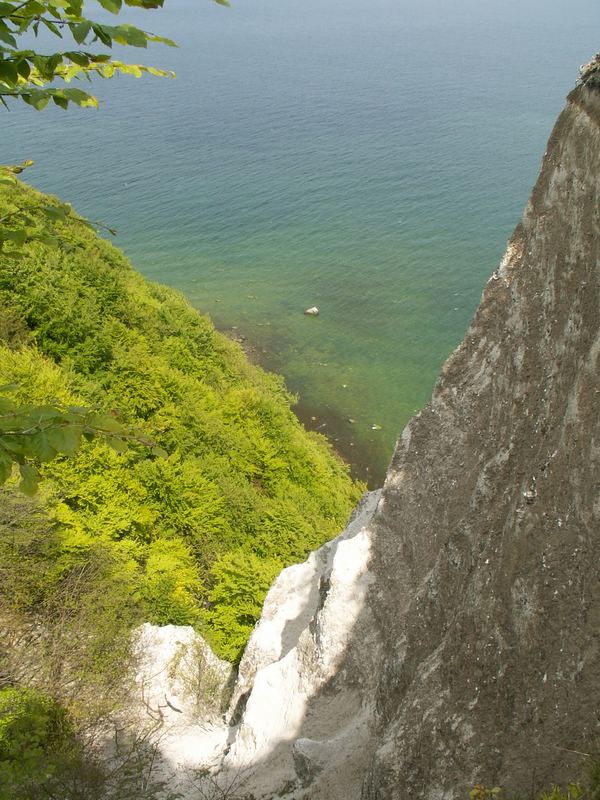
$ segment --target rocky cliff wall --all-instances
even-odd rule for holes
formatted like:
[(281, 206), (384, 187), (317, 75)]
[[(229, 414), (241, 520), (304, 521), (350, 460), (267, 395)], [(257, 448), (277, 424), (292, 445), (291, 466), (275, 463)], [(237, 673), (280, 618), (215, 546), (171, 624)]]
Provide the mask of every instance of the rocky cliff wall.
[(373, 568), (377, 589), (370, 599), (383, 648), (375, 724), (378, 748), (364, 787), (363, 798), (460, 797), (476, 781), (522, 791), (581, 773), (582, 763), (570, 750), (597, 751), (600, 715), (600, 574), (598, 567), (600, 552), (600, 332), (600, 100), (582, 86), (571, 94), (551, 136), (539, 179), (501, 264), (488, 283), (471, 328), (442, 371), (429, 406), (407, 426), (393, 458), (374, 530)]
[[(247, 770), (248, 790), (261, 797), (385, 800), (464, 798), (475, 781), (524, 792), (580, 773), (582, 764), (575, 751), (597, 750), (600, 731), (600, 414), (600, 206), (600, 102), (597, 94), (581, 86), (571, 94), (552, 134), (537, 184), (500, 266), (486, 286), (480, 306), (462, 344), (444, 366), (429, 405), (408, 424), (398, 445), (376, 510), (366, 517), (355, 545), (368, 560), (331, 581), (331, 564), (319, 575), (316, 605), (306, 604), (291, 647), (262, 658), (256, 649), (248, 662), (224, 771)], [(352, 627), (339, 626), (349, 607)]]

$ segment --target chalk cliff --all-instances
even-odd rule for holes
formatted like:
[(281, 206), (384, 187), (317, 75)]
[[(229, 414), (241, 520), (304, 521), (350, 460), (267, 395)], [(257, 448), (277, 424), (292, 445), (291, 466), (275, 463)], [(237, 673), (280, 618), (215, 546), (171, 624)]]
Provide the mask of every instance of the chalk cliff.
[(551, 136), (539, 178), (498, 270), (490, 278), (470, 329), (441, 372), (429, 405), (406, 426), (396, 450), (380, 498), (372, 495), (345, 536), (313, 555), (305, 565), (285, 571), (273, 588), (242, 665), (222, 778), (243, 772), (245, 789), (258, 797), (321, 798), (329, 800), (458, 799), (477, 781), (523, 792), (579, 773), (581, 758), (571, 751), (597, 747), (600, 730), (600, 413), (600, 101), (597, 89), (580, 86), (571, 94)]

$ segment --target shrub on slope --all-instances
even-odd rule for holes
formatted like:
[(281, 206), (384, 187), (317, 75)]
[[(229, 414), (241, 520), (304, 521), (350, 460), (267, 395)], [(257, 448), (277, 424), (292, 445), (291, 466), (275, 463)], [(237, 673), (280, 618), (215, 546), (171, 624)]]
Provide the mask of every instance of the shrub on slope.
[[(56, 223), (61, 248), (30, 243), (19, 261), (0, 258), (0, 383), (17, 382), (16, 396), (22, 401), (90, 406), (107, 411), (117, 411), (125, 423), (137, 426), (169, 453), (161, 460), (141, 448), (117, 454), (100, 440), (86, 444), (77, 456), (42, 465), (44, 507), (61, 529), (64, 553), (89, 548), (91, 541), (101, 541), (131, 561), (131, 588), (149, 620), (201, 626), (221, 656), (237, 659), (253, 624), (269, 582), (282, 566), (301, 559), (343, 527), (347, 514), (361, 492), (323, 438), (303, 430), (290, 409), (292, 400), (280, 379), (249, 364), (238, 347), (216, 332), (207, 318), (197, 313), (177, 292), (142, 279), (119, 251), (73, 218)], [(35, 218), (43, 196), (22, 185), (10, 199)]]

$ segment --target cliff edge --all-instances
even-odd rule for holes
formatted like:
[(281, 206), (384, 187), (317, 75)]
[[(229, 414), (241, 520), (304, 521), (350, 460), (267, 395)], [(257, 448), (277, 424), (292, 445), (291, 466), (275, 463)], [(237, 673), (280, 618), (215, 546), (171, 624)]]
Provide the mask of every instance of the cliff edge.
[[(600, 324), (600, 94), (582, 85), (572, 92), (551, 136), (537, 183), (501, 264), (488, 283), (470, 329), (441, 372), (429, 405), (407, 425), (396, 449), (379, 502), (360, 533), (370, 560), (358, 571), (365, 602), (353, 614), (352, 633), (337, 637), (332, 613), (305, 615), (311, 658), (295, 658), (294, 684), (310, 688), (288, 730), (279, 730), (276, 743), (260, 729), (269, 725), (269, 715), (250, 717), (258, 684), (263, 707), (277, 708), (286, 692), (275, 660), (268, 658), (269, 681), (260, 670), (260, 656), (253, 655), (253, 684), (232, 730), (228, 769), (248, 769), (249, 787), (257, 796), (377, 800), (464, 798), (476, 782), (525, 793), (581, 773), (580, 751), (597, 750), (600, 727), (600, 571), (600, 414)], [(336, 662), (335, 675), (314, 676), (315, 664)], [(331, 583), (320, 581), (320, 609), (326, 608)], [(352, 748), (352, 720), (360, 718), (360, 746)], [(348, 574), (348, 588), (337, 595), (348, 598), (355, 575)]]

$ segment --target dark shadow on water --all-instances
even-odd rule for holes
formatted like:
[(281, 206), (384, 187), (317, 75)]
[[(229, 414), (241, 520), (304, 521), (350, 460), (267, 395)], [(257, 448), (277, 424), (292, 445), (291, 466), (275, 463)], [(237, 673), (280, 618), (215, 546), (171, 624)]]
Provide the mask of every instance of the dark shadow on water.
[[(360, 435), (353, 423), (349, 422), (348, 418), (333, 408), (308, 402), (301, 397), (292, 409), (306, 430), (317, 432), (325, 436), (334, 450), (349, 466), (352, 477), (366, 483), (369, 489), (376, 489), (382, 485), (392, 452), (383, 442), (373, 441), (365, 441), (364, 435)], [(253, 343), (244, 329), (239, 326), (235, 328), (221, 324), (219, 320), (212, 318), (218, 331), (239, 344), (250, 361), (263, 369), (285, 375), (285, 371), (268, 352)], [(296, 387), (289, 387), (292, 392), (297, 391)]]
[(315, 431), (324, 435), (332, 446), (335, 451), (350, 467), (352, 478), (365, 482), (370, 490), (376, 489), (382, 485), (391, 453), (387, 452), (386, 448), (378, 443), (366, 442), (359, 436), (355, 435), (353, 424), (349, 422), (347, 418), (332, 409), (309, 404), (300, 399), (293, 409), (299, 419), (307, 430)]

